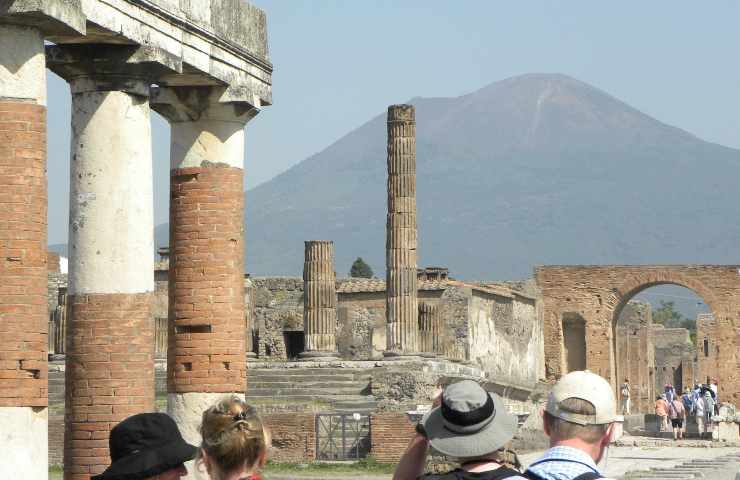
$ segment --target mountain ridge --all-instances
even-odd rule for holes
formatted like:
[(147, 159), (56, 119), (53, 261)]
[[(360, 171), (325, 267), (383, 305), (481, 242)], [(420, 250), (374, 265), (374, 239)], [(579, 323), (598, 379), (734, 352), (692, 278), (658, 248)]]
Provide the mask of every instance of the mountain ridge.
[[(460, 97), (412, 98), (417, 111), (417, 195), (419, 231), (419, 265), (435, 264), (448, 266), (456, 277), (471, 279), (507, 279), (528, 277), (535, 264), (628, 263), (731, 263), (734, 245), (740, 238), (740, 228), (725, 220), (736, 216), (733, 176), (740, 174), (740, 151), (704, 141), (685, 130), (660, 122), (595, 87), (562, 74), (529, 74), (497, 81)], [(362, 256), (379, 275), (384, 271), (386, 162), (385, 117), (382, 112), (288, 170), (246, 192), (246, 270), (257, 275), (300, 274), (304, 240), (325, 239), (336, 242), (336, 268), (341, 276), (357, 256)], [(166, 224), (157, 227), (157, 243), (166, 241)]]

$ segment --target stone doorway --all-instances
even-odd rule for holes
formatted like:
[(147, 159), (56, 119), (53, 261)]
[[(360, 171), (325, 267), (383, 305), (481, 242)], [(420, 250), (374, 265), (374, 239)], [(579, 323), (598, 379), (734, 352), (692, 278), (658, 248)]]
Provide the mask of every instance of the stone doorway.
[(567, 313), (563, 315), (562, 325), (563, 337), (563, 345), (566, 368), (568, 372), (579, 370), (584, 370), (587, 368), (586, 345), (586, 327), (584, 318), (576, 313)]

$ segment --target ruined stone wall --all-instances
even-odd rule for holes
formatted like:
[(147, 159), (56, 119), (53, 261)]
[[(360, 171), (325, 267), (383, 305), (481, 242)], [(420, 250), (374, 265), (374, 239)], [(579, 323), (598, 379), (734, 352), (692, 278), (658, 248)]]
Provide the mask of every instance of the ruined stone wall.
[(542, 340), (541, 325), (538, 321), (535, 300), (516, 296), (506, 297), (479, 290), (473, 289), (470, 296), (468, 333), (469, 349), (469, 360), (484, 370), (495, 379), (518, 385), (534, 385), (538, 380), (540, 354), (539, 344)]
[[(655, 395), (655, 352), (652, 333), (652, 310), (649, 303), (634, 301), (630, 301), (625, 306), (617, 322), (617, 366), (618, 382), (620, 386), (626, 377), (630, 380), (630, 386), (631, 412), (652, 412)], [(617, 394), (621, 397), (619, 390)]]
[(471, 287), (450, 286), (444, 292), (442, 296), (443, 310), (443, 322), (441, 336), (441, 344), (444, 357), (455, 360), (467, 361), (469, 357), (469, 344), (468, 340), (469, 332), (469, 305), (471, 294)]
[(695, 377), (701, 383), (706, 383), (717, 374), (712, 368), (717, 364), (718, 343), (716, 336), (719, 332), (715, 332), (716, 322), (713, 314), (699, 314), (696, 319), (697, 329), (697, 363)]
[(278, 360), (287, 360), (287, 354), (284, 335), (284, 331), (303, 331), (303, 280), (298, 277), (272, 277), (270, 278), (251, 278), (254, 285), (254, 307), (255, 323), (254, 327), (257, 336), (258, 356), (262, 358), (270, 358)]
[(293, 414), (271, 414), (261, 415), (262, 420), (271, 433), (272, 441), (270, 452), (270, 460), (274, 462), (300, 462), (311, 461), (315, 459), (316, 439), (315, 414), (309, 414), (291, 413)]
[(676, 284), (693, 290), (706, 301), (716, 319), (715, 335), (718, 351), (713, 362), (704, 368), (715, 372), (733, 402), (740, 403), (740, 371), (737, 367), (740, 356), (740, 278), (737, 265), (677, 265), (673, 266), (641, 265), (637, 266), (551, 266), (537, 267), (535, 271), (537, 283), (542, 292), (545, 327), (545, 342), (546, 372), (548, 379), (555, 380), (566, 372), (564, 357), (562, 320), (564, 316), (570, 313), (578, 314), (585, 320), (586, 328), (585, 338), (588, 368), (610, 380), (616, 389), (616, 367), (613, 332), (614, 321), (627, 301), (646, 288), (663, 284)]
[[(686, 382), (689, 375), (693, 376), (696, 348), (690, 340), (689, 331), (683, 328), (666, 328), (661, 325), (652, 325), (652, 331), (655, 348), (655, 388), (656, 394), (664, 391), (664, 386), (669, 383), (673, 385), (677, 392), (688, 386)], [(693, 384), (693, 378), (688, 382)]]

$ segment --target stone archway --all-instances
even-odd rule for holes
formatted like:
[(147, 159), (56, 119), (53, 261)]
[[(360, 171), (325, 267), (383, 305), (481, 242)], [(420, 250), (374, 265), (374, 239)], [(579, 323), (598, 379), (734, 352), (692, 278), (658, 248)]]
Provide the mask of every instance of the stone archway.
[(542, 266), (535, 269), (536, 280), (541, 290), (545, 338), (545, 361), (547, 378), (554, 381), (566, 372), (563, 341), (563, 314), (579, 314), (585, 321), (587, 368), (609, 379), (616, 389), (617, 380), (615, 322), (625, 304), (640, 291), (657, 285), (674, 284), (689, 288), (701, 296), (714, 314), (714, 322), (707, 336), (711, 342), (710, 355), (703, 357), (700, 366), (699, 378), (709, 372), (719, 379), (722, 397), (735, 403), (740, 402), (740, 375), (739, 371), (740, 347), (740, 272), (738, 266), (696, 265), (674, 265), (668, 266), (647, 265), (643, 266)]

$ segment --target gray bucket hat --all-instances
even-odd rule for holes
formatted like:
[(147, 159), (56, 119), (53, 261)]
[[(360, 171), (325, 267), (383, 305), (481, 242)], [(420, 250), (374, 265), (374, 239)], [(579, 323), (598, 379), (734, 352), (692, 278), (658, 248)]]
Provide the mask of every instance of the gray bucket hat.
[(432, 447), (440, 453), (454, 458), (474, 458), (483, 456), (498, 450), (513, 438), (517, 430), (517, 418), (509, 413), (500, 398), (496, 394), (487, 392), (475, 382), (470, 380), (464, 380), (448, 386), (442, 394), (442, 404), (424, 415), (421, 421)]

